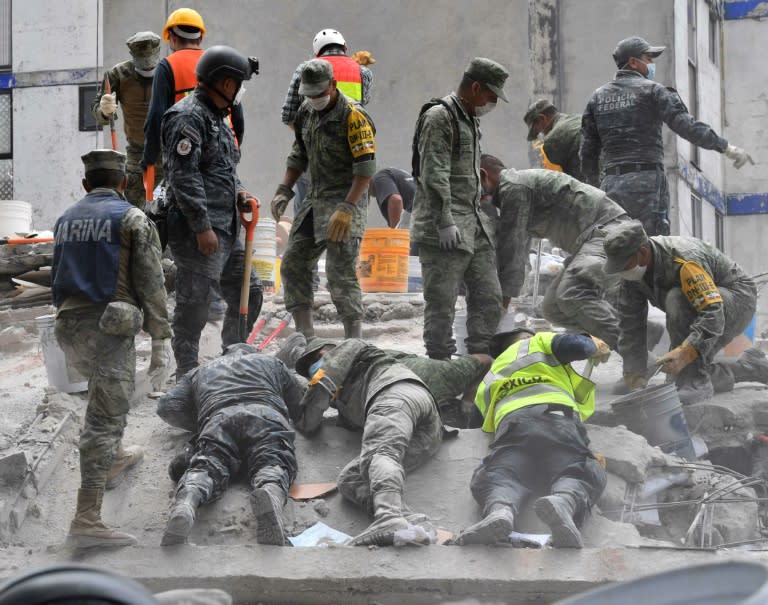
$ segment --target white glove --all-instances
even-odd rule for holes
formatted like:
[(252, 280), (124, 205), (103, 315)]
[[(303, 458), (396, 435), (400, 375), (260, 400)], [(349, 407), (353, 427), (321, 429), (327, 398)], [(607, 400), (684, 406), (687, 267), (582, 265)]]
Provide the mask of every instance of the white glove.
[(148, 371), (148, 375), (153, 391), (162, 391), (169, 377), (170, 373), (171, 352), (170, 339), (156, 340), (152, 339), (152, 352), (151, 359)]
[(117, 112), (117, 105), (116, 96), (115, 92), (110, 94), (104, 94), (101, 98), (99, 104), (99, 108), (101, 113), (107, 118), (109, 118)]
[(725, 156), (733, 161), (733, 166), (738, 170), (748, 162), (754, 165), (754, 162), (750, 155), (743, 149), (730, 144), (729, 144), (724, 153)]

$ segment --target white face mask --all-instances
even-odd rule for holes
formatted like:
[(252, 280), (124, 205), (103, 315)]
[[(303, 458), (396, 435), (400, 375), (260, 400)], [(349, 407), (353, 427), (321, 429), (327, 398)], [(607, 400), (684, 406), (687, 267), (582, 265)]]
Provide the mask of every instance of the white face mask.
[(628, 281), (638, 281), (642, 280), (647, 270), (647, 266), (640, 266), (639, 264), (634, 267), (628, 270), (623, 271), (618, 273), (618, 276), (622, 279)]
[(153, 77), (154, 74), (156, 70), (154, 67), (148, 70), (144, 70), (140, 69), (137, 67), (135, 67), (135, 71), (140, 75), (148, 78)]
[(241, 83), (241, 84), (232, 102), (232, 105), (235, 106), (240, 105), (246, 89), (244, 83)]
[(495, 102), (487, 102), (484, 106), (475, 107), (475, 117), (481, 117), (487, 114), (492, 111), (496, 107), (497, 103)]
[(330, 101), (330, 94), (324, 96), (315, 98), (306, 98), (311, 107), (316, 111), (321, 111), (326, 108)]

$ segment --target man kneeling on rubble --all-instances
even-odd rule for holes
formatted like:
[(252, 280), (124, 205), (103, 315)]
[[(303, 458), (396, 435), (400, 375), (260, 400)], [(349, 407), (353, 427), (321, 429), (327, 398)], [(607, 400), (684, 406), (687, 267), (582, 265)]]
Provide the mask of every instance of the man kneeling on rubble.
[(489, 453), (474, 473), (471, 482), (472, 495), (483, 508), (484, 519), (463, 531), (456, 539), (458, 545), (508, 543), (516, 516), (532, 491), (545, 491), (551, 494), (535, 500), (534, 509), (540, 519), (551, 529), (554, 547), (583, 548), (579, 527), (606, 486), (606, 474), (588, 447), (589, 441), (582, 422), (594, 412), (594, 384), (578, 374), (569, 364), (574, 360), (589, 359), (594, 363), (606, 360), (610, 352), (607, 344), (596, 337), (575, 334), (535, 333), (524, 327), (495, 334), (490, 349), (496, 359), (477, 391), (475, 403), (484, 418), (482, 430), (496, 434)]
[(286, 541), (282, 513), (288, 490), (296, 475), (297, 465), (294, 449), (294, 432), (289, 423), (289, 418), (296, 420), (304, 388), (279, 359), (258, 352), (251, 346), (239, 343), (228, 347), (226, 354), (188, 372), (179, 383), (159, 400), (157, 414), (171, 425), (196, 433), (191, 459), (187, 462), (181, 454), (171, 464), (172, 479), (177, 480), (182, 468), (186, 469), (178, 484), (170, 515), (161, 545), (171, 545), (185, 542), (193, 526), (198, 506), (217, 499), (227, 487), (230, 479), (244, 463), (252, 491), (250, 498), (257, 524), (256, 539), (259, 544), (284, 545)]
[(301, 405), (301, 416), (295, 424), (298, 430), (309, 435), (321, 428), (323, 412), (332, 406), (338, 410), (340, 418), (346, 425), (363, 429), (361, 454), (342, 469), (338, 479), (338, 488), (341, 495), (374, 514), (374, 522), (364, 532), (351, 539), (350, 545), (390, 546), (399, 543), (399, 538), (407, 536), (407, 542), (426, 544), (434, 541), (435, 533), (424, 516), (407, 513), (403, 500), (405, 472), (416, 468), (433, 456), (441, 445), (444, 430), (433, 396), (419, 377), (384, 351), (359, 339), (348, 339), (340, 343), (328, 339), (314, 338), (309, 341), (306, 349), (296, 363), (297, 372), (311, 380)]

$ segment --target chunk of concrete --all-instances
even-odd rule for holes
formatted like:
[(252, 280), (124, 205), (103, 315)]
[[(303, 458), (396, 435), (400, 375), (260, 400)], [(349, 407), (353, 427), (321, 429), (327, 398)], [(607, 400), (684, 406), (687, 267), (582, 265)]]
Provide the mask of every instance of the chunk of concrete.
[(624, 504), (627, 482), (621, 477), (612, 473), (607, 473), (607, 483), (605, 489), (596, 503), (602, 515), (611, 520), (618, 521)]
[(0, 484), (10, 488), (17, 487), (21, 485), (27, 472), (28, 464), (26, 452), (18, 450), (4, 455), (0, 459)]
[(644, 437), (630, 431), (625, 426), (608, 427), (586, 424), (592, 452), (603, 454), (606, 460), (606, 470), (618, 476), (631, 483), (639, 483), (644, 481), (650, 468), (654, 467), (654, 461), (660, 459), (657, 449), (649, 445)]

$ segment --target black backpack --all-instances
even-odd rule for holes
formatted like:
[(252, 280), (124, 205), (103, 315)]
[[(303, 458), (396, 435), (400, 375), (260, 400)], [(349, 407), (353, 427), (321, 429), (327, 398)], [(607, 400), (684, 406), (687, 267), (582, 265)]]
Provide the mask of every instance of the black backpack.
[(445, 107), (453, 119), (454, 133), (454, 139), (453, 141), (454, 149), (460, 149), (460, 133), (459, 129), (458, 118), (455, 111), (448, 102), (441, 98), (433, 98), (421, 107), (415, 129), (412, 144), (412, 176), (418, 180), (420, 173), (420, 156), (418, 148), (419, 139), (424, 115), (426, 111), (437, 105), (441, 105)]

